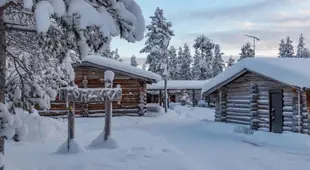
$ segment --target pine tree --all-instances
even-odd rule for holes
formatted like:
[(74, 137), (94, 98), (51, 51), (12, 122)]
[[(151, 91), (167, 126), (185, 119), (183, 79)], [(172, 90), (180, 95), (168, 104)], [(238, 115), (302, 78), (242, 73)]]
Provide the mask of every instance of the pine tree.
[(177, 51), (175, 47), (174, 46), (170, 46), (169, 51), (168, 69), (169, 73), (169, 79), (174, 80), (178, 79), (177, 78)]
[(293, 43), (289, 36), (287, 36), (286, 41), (286, 42), (282, 39), (280, 44), (279, 51), (279, 57), (282, 58), (291, 58), (295, 57), (294, 54), (294, 48), (292, 44)]
[(203, 35), (198, 37), (197, 37), (193, 46), (196, 49), (200, 51), (201, 58), (200, 63), (200, 75), (198, 75), (198, 80), (204, 80), (212, 78), (212, 72), (213, 50), (215, 45), (214, 44), (211, 40)]
[(217, 44), (216, 44), (214, 49), (214, 53), (213, 68), (213, 77), (217, 76), (217, 75), (223, 71), (225, 65), (224, 64), (224, 60), (223, 62), (222, 55), (225, 53), (222, 53), (219, 45)]
[(288, 36), (286, 40), (285, 49), (285, 53), (284, 57), (287, 58), (293, 58), (294, 56), (294, 48), (292, 44), (293, 43), (289, 36)]
[(281, 39), (281, 41), (279, 45), (279, 51), (278, 56), (279, 58), (283, 58), (285, 55), (285, 44), (284, 39)]
[(309, 49), (305, 48), (302, 53), (302, 57), (305, 58), (310, 58), (310, 53)]
[(181, 65), (182, 61), (181, 62), (183, 54), (183, 49), (184, 48), (180, 47), (179, 46), (177, 54), (176, 67), (175, 72), (176, 72), (175, 76), (175, 80), (182, 80), (182, 76), (181, 73), (182, 69)]
[(115, 51), (113, 51), (112, 55), (113, 53), (113, 59), (119, 61), (123, 61), (120, 57), (119, 52), (118, 54), (118, 50), (116, 47)]
[(183, 47), (183, 51), (179, 57), (178, 56), (179, 66), (179, 79), (182, 80), (190, 80), (192, 79), (191, 74), (190, 65), (191, 67), (192, 59), (189, 46), (186, 43)]
[(113, 50), (112, 52), (110, 48), (109, 48), (105, 50), (103, 50), (100, 54), (101, 56), (109, 58), (113, 58), (114, 54)]
[(138, 63), (136, 59), (136, 56), (133, 55), (131, 58), (131, 65), (135, 67), (139, 66), (138, 65)]
[(232, 57), (231, 55), (227, 61), (226, 60), (227, 68), (233, 66), (235, 62), (235, 58), (234, 60)]
[(193, 57), (194, 63), (193, 61), (192, 72), (191, 70), (192, 74), (192, 79), (194, 80), (198, 80), (200, 79), (201, 71), (200, 61), (202, 60), (201, 57), (200, 53), (198, 49), (195, 49), (195, 52)]
[(304, 58), (303, 54), (304, 56), (305, 47), (304, 38), (302, 33), (299, 38), (298, 46), (297, 47), (297, 51), (296, 58)]
[(172, 25), (170, 21), (169, 23), (165, 17), (164, 18), (163, 10), (157, 7), (156, 12), (155, 10), (154, 16), (151, 16), (151, 21), (150, 25), (147, 26), (148, 33), (146, 35), (147, 39), (145, 43), (146, 46), (139, 52), (144, 53), (148, 53), (146, 62), (149, 66), (149, 71), (151, 71), (160, 75), (163, 75), (164, 70), (163, 66), (167, 64), (168, 55), (169, 55), (168, 49), (171, 38), (174, 34), (172, 30), (171, 29)]
[(241, 60), (245, 58), (251, 58), (255, 57), (254, 49), (251, 48), (251, 44), (249, 42), (245, 44), (241, 49), (240, 58), (239, 60)]

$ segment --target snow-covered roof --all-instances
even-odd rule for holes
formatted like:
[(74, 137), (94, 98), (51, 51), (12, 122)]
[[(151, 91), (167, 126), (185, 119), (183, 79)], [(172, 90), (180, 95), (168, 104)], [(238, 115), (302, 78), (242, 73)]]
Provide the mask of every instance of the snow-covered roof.
[(266, 58), (258, 57), (256, 58), (247, 58), (240, 61), (217, 76), (208, 82), (203, 85), (202, 92), (203, 93), (207, 92), (209, 94), (216, 90), (216, 89), (225, 85), (233, 78), (237, 76), (244, 71), (248, 71), (257, 73), (288, 85), (297, 87), (306, 88), (310, 88), (310, 59), (304, 58)]
[(152, 80), (152, 82), (156, 82), (162, 79), (161, 76), (155, 73), (138, 68), (130, 65), (131, 64), (121, 62), (116, 60), (100, 56), (101, 55), (90, 55), (85, 57), (80, 65), (85, 65), (94, 66), (94, 67), (111, 69), (113, 71), (119, 72), (125, 74), (133, 75), (139, 77), (150, 80)]
[[(167, 83), (167, 89), (175, 90), (190, 89), (195, 89), (200, 90), (205, 83), (209, 81), (210, 80), (168, 80)], [(147, 90), (163, 90), (164, 88), (164, 80), (162, 80), (158, 82), (153, 84), (147, 85)]]

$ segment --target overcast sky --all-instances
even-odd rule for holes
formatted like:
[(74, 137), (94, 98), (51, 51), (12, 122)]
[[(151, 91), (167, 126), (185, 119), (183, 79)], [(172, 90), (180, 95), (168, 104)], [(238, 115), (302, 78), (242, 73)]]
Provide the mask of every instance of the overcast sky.
[[(157, 6), (164, 9), (164, 14), (167, 19), (172, 22), (175, 35), (172, 39), (171, 44), (177, 47), (187, 43), (192, 46), (195, 38), (203, 33), (210, 38), (216, 43), (220, 45), (226, 56), (238, 56), (241, 46), (248, 41), (253, 41), (243, 36), (245, 34), (252, 34), (262, 39), (257, 45), (256, 56), (264, 56), (273, 57), (277, 56), (278, 50), (278, 45), (281, 39), (290, 36), (294, 42), (295, 47), (300, 34), (303, 33), (305, 37), (307, 47), (310, 47), (310, 0), (136, 0), (142, 8), (147, 24), (150, 22), (149, 16), (152, 16)], [(123, 40), (117, 39), (112, 40), (112, 48), (118, 48), (121, 57), (125, 59), (135, 55), (139, 58), (142, 63), (147, 55), (138, 53), (143, 48), (145, 39), (140, 42), (134, 44), (130, 44)]]

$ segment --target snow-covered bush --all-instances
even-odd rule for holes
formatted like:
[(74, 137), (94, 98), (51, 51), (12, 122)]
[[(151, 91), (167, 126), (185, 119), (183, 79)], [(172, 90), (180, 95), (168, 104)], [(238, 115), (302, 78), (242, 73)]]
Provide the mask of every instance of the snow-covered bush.
[(19, 141), (23, 139), (26, 135), (28, 131), (28, 129), (26, 125), (21, 121), (20, 116), (21, 112), (23, 112), (23, 109), (19, 108), (15, 108), (14, 110), (15, 114), (10, 113), (8, 109), (6, 104), (0, 103), (0, 115), (1, 123), (0, 132), (0, 136), (1, 136), (7, 139), (12, 139), (15, 141)]
[(192, 105), (192, 103), (190, 97), (187, 93), (188, 92), (184, 91), (180, 99), (180, 102), (182, 106), (188, 105)]

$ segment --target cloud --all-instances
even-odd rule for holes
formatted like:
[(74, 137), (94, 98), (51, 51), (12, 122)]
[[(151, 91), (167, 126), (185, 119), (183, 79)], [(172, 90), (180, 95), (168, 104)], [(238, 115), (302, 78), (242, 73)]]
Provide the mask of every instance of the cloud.
[(181, 12), (184, 14), (185, 12), (186, 16), (185, 17), (189, 19), (203, 19), (208, 20), (212, 19), (229, 18), (229, 19), (236, 18), (240, 18), (255, 16), (260, 16), (264, 15), (263, 11), (270, 9), (274, 10), (282, 6), (284, 6), (298, 4), (298, 5), (303, 2), (306, 2), (306, 0), (262, 0), (258, 1), (253, 1), (250, 3), (244, 5), (238, 6), (233, 6), (221, 8), (200, 10), (201, 11), (193, 11)]

